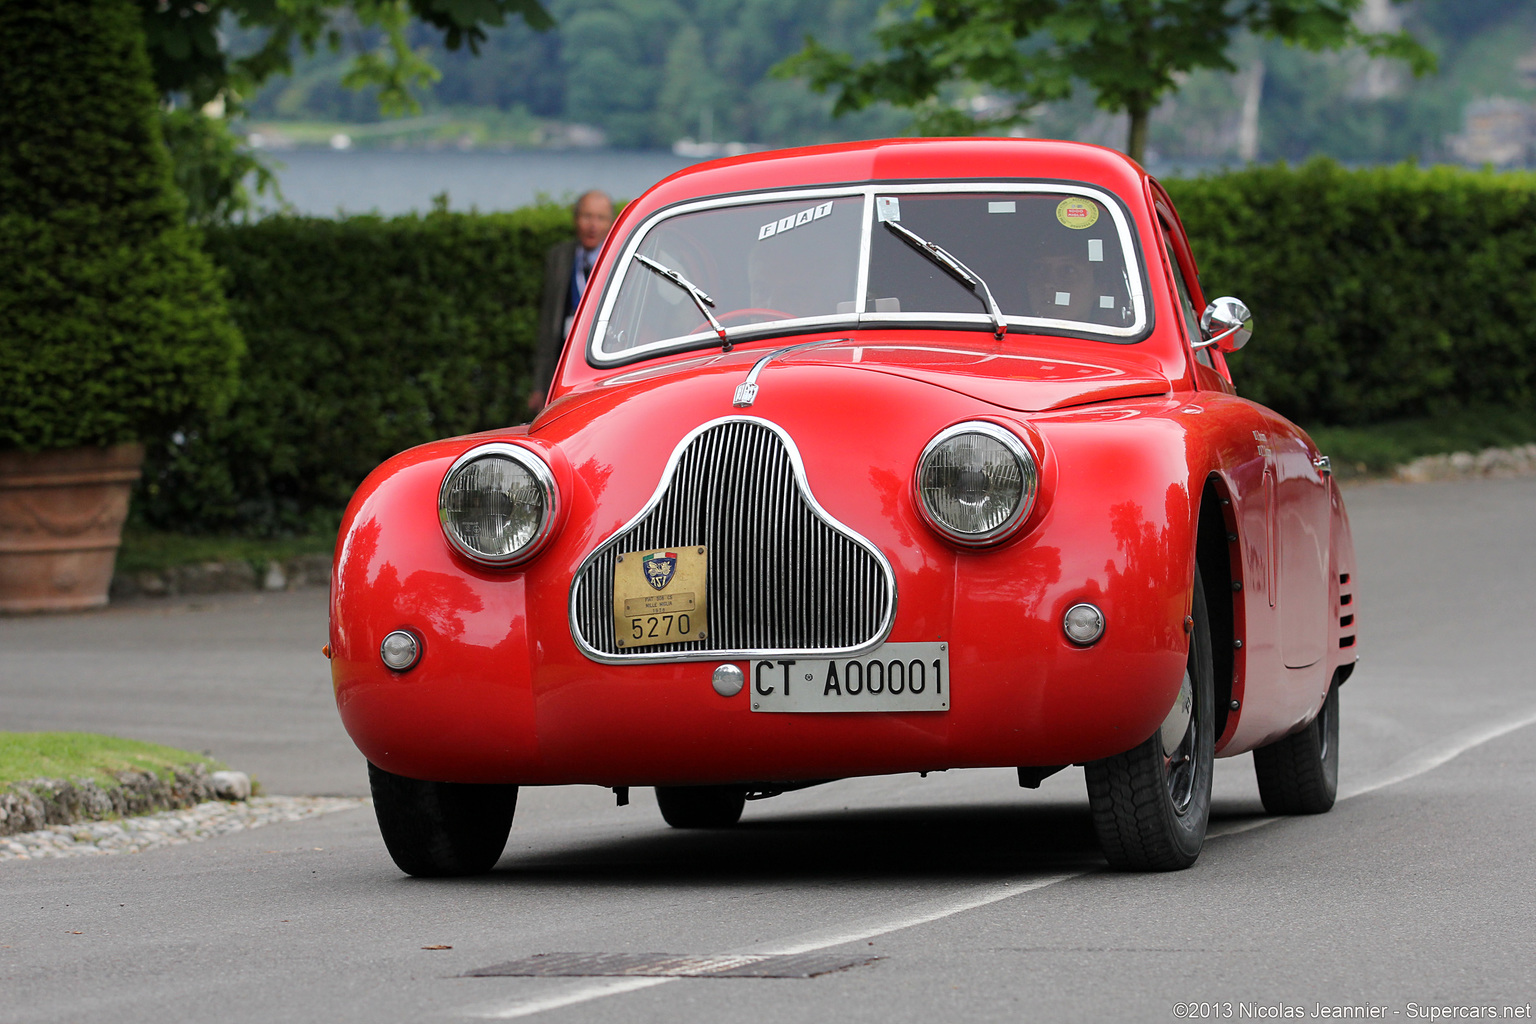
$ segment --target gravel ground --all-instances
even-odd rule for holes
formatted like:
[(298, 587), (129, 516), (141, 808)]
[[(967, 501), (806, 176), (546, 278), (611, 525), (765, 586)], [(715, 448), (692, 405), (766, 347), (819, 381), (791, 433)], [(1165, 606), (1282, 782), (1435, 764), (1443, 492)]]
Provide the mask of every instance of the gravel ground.
[(299, 820), (327, 813), (359, 807), (368, 801), (356, 797), (254, 797), (247, 801), (208, 801), (186, 809), (109, 821), (84, 822), (0, 837), (0, 861), (133, 853), (204, 840), (229, 833), (268, 824)]

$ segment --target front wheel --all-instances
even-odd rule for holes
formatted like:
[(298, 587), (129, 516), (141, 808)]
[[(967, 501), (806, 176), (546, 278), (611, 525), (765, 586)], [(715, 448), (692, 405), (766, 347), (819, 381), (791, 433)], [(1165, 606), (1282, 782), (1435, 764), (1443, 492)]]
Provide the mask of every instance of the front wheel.
[(1338, 781), (1339, 707), (1338, 686), (1331, 686), (1318, 714), (1305, 728), (1269, 745), (1253, 750), (1255, 769), (1262, 803), (1268, 813), (1276, 815), (1317, 814), (1327, 812), (1335, 803)]
[(470, 784), (422, 781), (390, 773), (369, 762), (369, 776), (375, 811), (387, 850), (399, 869), (416, 877), (449, 877), (482, 874), (493, 869), (507, 842), (515, 810), (518, 788), (514, 785)]
[(745, 793), (740, 787), (724, 786), (658, 786), (655, 791), (658, 804), (665, 822), (675, 828), (725, 828), (738, 823), (744, 809)]
[(1183, 869), (1194, 863), (1202, 848), (1209, 820), (1214, 757), (1214, 674), (1209, 623), (1203, 587), (1197, 570), (1193, 585), (1192, 632), (1184, 682), (1191, 703), (1187, 726), (1177, 735), (1164, 736), (1167, 726), (1131, 750), (1084, 766), (1092, 814), (1101, 847), (1111, 867), (1123, 870), (1162, 871)]

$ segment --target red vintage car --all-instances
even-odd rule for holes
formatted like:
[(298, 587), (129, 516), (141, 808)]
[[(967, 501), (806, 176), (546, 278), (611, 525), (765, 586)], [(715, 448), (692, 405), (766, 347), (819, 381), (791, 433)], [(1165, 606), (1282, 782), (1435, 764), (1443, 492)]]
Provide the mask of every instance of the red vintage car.
[(1264, 807), (1275, 813), (1318, 813), (1332, 806), (1337, 779), (1338, 689), (1355, 665), (1354, 556), (1346, 513), (1325, 458), (1300, 428), (1236, 393), (1223, 356), (1249, 339), (1249, 310), (1232, 297), (1206, 304), (1189, 241), (1165, 190), (1133, 161), (1108, 149), (1043, 140), (888, 140), (754, 155), (699, 165), (665, 180), (623, 210), (592, 273), (545, 408), (533, 423), (425, 444), (385, 462), (360, 486), (346, 514), (335, 559), (330, 644), (336, 698), (345, 727), (369, 762), (377, 819), (394, 862), (413, 876), (487, 872), (508, 838), (519, 785), (654, 787), (664, 818), (675, 827), (729, 827), (748, 800), (843, 777), (989, 766), (1013, 766), (1026, 787), (1067, 765), (1084, 764), (1091, 812), (1109, 864), (1127, 869), (1182, 869), (1197, 858), (1207, 829), (1214, 758), (1253, 751)]

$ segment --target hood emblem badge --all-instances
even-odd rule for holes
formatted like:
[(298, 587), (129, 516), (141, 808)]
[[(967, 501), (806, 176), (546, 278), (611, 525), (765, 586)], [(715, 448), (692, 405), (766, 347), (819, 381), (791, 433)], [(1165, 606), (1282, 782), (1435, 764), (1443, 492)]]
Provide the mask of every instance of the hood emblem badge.
[(736, 387), (733, 394), (732, 405), (737, 408), (748, 408), (753, 405), (760, 390), (756, 381), (763, 369), (774, 359), (791, 352), (818, 346), (849, 341), (849, 338), (836, 338), (815, 341), (789, 346), (772, 351), (760, 358), (752, 367), (745, 380)]
[(658, 552), (645, 557), (642, 562), (643, 575), (652, 588), (659, 591), (664, 589), (671, 581), (675, 573), (678, 559), (674, 552)]

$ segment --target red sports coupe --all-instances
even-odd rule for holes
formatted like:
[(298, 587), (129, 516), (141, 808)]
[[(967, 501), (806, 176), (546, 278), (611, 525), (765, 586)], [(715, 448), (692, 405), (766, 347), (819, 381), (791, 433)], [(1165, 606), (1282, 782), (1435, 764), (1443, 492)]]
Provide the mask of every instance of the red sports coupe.
[(748, 800), (850, 776), (1008, 765), (1028, 787), (1065, 766), (1081, 763), (1103, 852), (1114, 867), (1162, 871), (1192, 864), (1207, 832), (1214, 757), (1253, 752), (1263, 804), (1273, 813), (1318, 813), (1331, 807), (1337, 783), (1338, 691), (1355, 664), (1354, 553), (1346, 513), (1327, 460), (1296, 425), (1237, 394), (1223, 356), (1249, 340), (1249, 310), (1230, 296), (1206, 304), (1190, 243), (1165, 190), (1118, 152), (1062, 142), (981, 139), (879, 141), (754, 155), (699, 165), (666, 179), (623, 210), (592, 273), (545, 408), (533, 423), (425, 444), (385, 462), (360, 486), (346, 514), (335, 559), (329, 648), (339, 714), (369, 764), (378, 822), (394, 862), (413, 876), (487, 872), (505, 848), (520, 785), (654, 786), (663, 817), (675, 827), (730, 827)]

